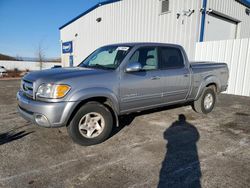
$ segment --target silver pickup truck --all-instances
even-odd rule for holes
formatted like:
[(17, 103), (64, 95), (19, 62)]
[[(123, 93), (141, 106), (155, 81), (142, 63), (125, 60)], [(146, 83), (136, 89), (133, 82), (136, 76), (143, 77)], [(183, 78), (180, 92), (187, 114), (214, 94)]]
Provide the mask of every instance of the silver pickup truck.
[(200, 62), (190, 63), (184, 50), (181, 46), (171, 44), (149, 43), (124, 43), (104, 46), (98, 49), (91, 54), (76, 67), (52, 69), (29, 73), (22, 78), (20, 91), (17, 92), (18, 105), (18, 109), (22, 117), (42, 127), (67, 127), (68, 133), (75, 142), (81, 145), (91, 145), (100, 143), (107, 139), (110, 135), (114, 126), (119, 126), (119, 116), (130, 113), (169, 105), (178, 104), (190, 103), (196, 112), (207, 114), (213, 110), (216, 100), (217, 94), (227, 89), (229, 73), (227, 65), (223, 63)]

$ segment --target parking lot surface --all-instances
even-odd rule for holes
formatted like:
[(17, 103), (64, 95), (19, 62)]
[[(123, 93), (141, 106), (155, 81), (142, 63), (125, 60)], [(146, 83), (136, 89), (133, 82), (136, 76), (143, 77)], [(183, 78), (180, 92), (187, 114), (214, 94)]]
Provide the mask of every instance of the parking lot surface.
[(65, 128), (55, 129), (42, 128), (32, 125), (21, 118), (16, 111), (17, 103), (15, 97), (20, 81), (13, 80), (11, 81), (0, 81), (0, 187), (92, 187), (132, 187), (217, 187), (249, 187), (250, 183), (250, 98), (228, 95), (220, 95), (217, 106), (211, 114), (207, 115), (196, 114), (189, 106), (174, 108), (173, 107), (139, 113), (134, 115), (126, 116), (121, 119), (122, 128), (116, 130), (112, 137), (105, 142), (96, 146), (84, 147), (74, 144), (68, 136)]

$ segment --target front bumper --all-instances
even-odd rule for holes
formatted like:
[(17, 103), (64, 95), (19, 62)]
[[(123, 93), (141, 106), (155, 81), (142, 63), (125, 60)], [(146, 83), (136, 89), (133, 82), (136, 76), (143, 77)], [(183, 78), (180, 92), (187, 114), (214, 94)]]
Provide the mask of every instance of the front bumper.
[(36, 101), (29, 98), (23, 95), (22, 90), (17, 93), (18, 106), (18, 110), (21, 116), (25, 119), (39, 126), (46, 127), (59, 127), (66, 126), (68, 120), (72, 112), (76, 105), (76, 102), (48, 102)]

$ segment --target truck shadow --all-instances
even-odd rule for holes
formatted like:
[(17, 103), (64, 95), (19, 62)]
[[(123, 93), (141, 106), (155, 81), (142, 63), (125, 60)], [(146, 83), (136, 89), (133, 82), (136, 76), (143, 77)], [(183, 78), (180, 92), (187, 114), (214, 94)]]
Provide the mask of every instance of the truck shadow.
[(200, 181), (201, 175), (200, 164), (197, 149), (196, 143), (199, 139), (199, 133), (193, 125), (186, 121), (186, 115), (180, 114), (178, 120), (172, 123), (172, 124), (164, 133), (163, 137), (167, 141), (166, 150), (166, 154), (161, 167), (159, 178), (158, 188), (177, 187), (190, 187), (197, 188), (201, 187)]
[(1, 145), (17, 140), (22, 138), (34, 132), (35, 131), (32, 131), (28, 132), (24, 130), (20, 131), (15, 131), (19, 129), (19, 128), (15, 129), (14, 129), (1, 133), (0, 134), (0, 145)]
[(165, 107), (161, 107), (153, 109), (143, 111), (139, 112), (133, 113), (119, 117), (119, 127), (114, 127), (113, 131), (111, 135), (111, 137), (113, 136), (122, 130), (124, 127), (129, 126), (130, 126), (134, 119), (137, 117), (144, 115), (153, 113), (162, 111), (169, 110), (176, 108), (185, 106), (189, 106), (191, 104), (187, 103), (185, 104), (180, 104), (167, 106)]
[[(166, 153), (160, 170), (158, 188), (179, 187), (185, 187), (200, 188), (201, 186), (200, 179), (202, 175), (201, 173), (200, 164), (196, 143), (199, 141), (200, 136), (198, 131), (195, 126), (190, 123), (186, 121), (186, 115), (180, 114), (177, 121), (173, 122), (170, 127), (165, 130), (163, 137), (167, 142), (166, 147)], [(138, 113), (134, 113), (120, 117), (119, 127), (115, 128), (114, 132), (112, 136), (116, 134), (126, 126), (130, 126), (134, 119), (134, 118), (143, 115), (161, 111), (168, 110), (189, 105), (191, 104), (180, 104), (156, 109), (143, 111)]]

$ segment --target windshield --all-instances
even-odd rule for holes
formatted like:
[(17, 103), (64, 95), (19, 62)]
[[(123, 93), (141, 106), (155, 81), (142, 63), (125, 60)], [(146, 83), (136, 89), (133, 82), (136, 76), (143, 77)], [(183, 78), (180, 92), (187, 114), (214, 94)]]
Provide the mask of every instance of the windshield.
[(129, 51), (131, 47), (125, 46), (107, 46), (99, 48), (95, 51), (88, 57), (83, 61), (82, 62), (79, 66), (82, 67), (98, 68), (105, 69), (115, 69), (118, 67)]

